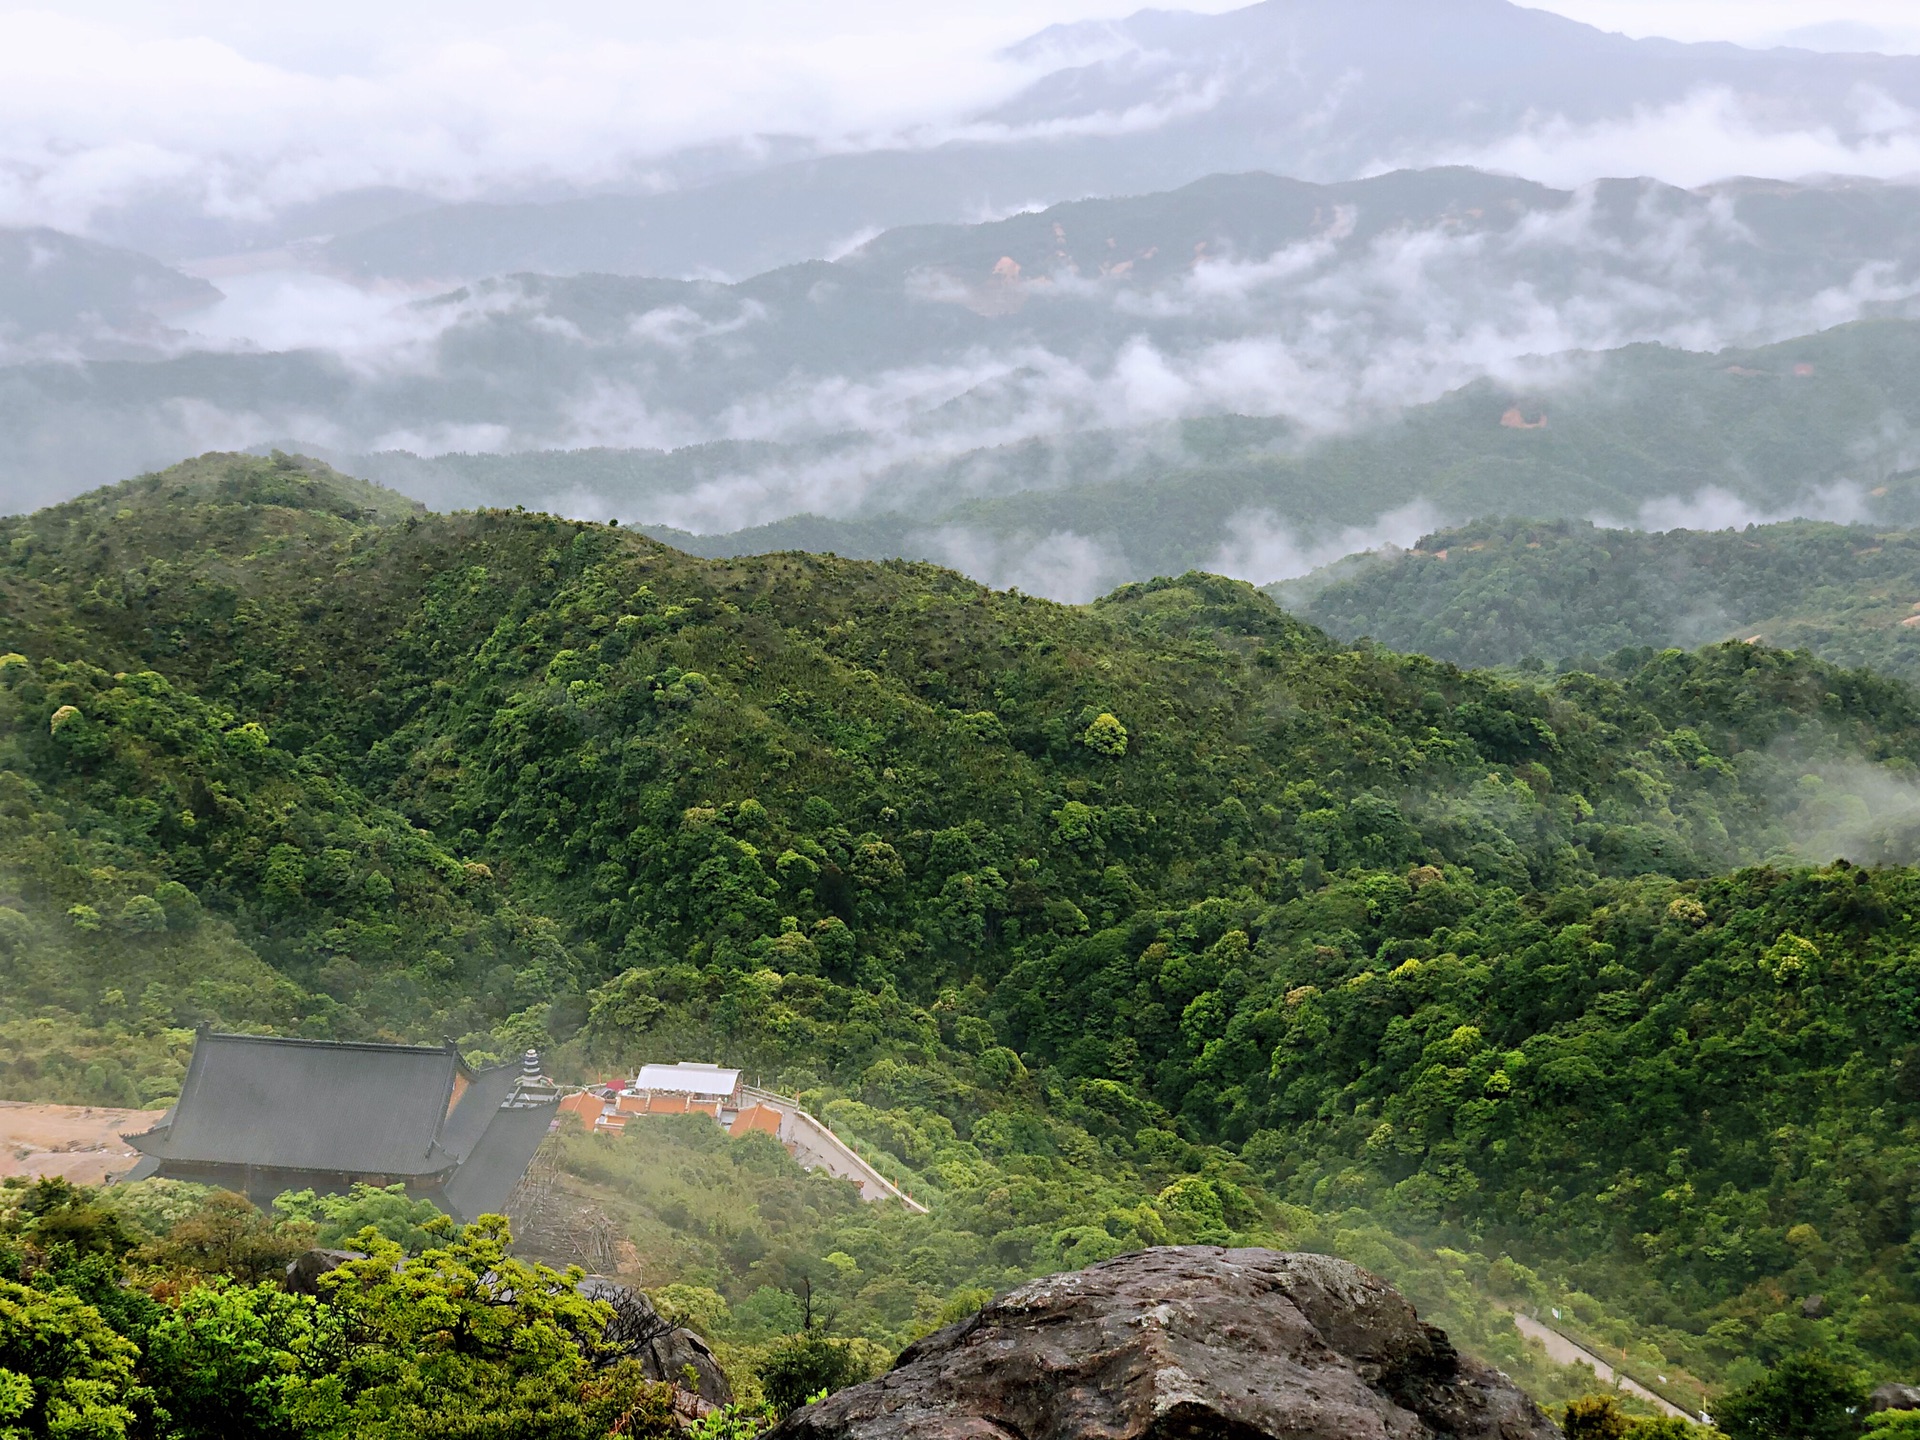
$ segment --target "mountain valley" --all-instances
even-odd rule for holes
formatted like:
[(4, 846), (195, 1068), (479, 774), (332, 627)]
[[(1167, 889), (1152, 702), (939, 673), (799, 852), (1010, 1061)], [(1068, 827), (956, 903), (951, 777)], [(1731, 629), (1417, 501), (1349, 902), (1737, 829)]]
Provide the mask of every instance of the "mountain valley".
[(1920, 1440), (1920, 52), (1900, 7), (1556, 0), (1304, 0), (1102, 17), (1093, 0), (951, 7), (560, 7), (74, 7), (0, 15), (0, 1123), (0, 1440), (910, 1440), (959, 1434), (1578, 1440)]

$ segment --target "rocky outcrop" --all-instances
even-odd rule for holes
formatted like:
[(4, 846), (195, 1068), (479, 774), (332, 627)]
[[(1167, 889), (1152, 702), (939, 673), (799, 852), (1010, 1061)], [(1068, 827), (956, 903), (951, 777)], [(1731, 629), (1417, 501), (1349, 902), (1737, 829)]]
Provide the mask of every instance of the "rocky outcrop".
[(1875, 1413), (1893, 1410), (1920, 1410), (1920, 1387), (1893, 1382), (1886, 1382), (1875, 1388), (1870, 1395), (1869, 1410)]
[(1350, 1263), (1320, 1255), (1188, 1245), (1152, 1249), (1023, 1285), (975, 1315), (911, 1345), (887, 1375), (793, 1412), (772, 1434), (779, 1440), (1184, 1440), (1198, 1436), (1261, 1440), (1557, 1440), (1557, 1428), (1505, 1375), (1457, 1353), (1441, 1331), (1419, 1321), (1410, 1305), (1383, 1281)]
[(734, 1398), (729, 1380), (706, 1341), (694, 1331), (674, 1325), (659, 1314), (644, 1292), (604, 1277), (588, 1276), (580, 1283), (580, 1294), (611, 1304), (614, 1313), (603, 1338), (623, 1358), (635, 1358), (650, 1379), (670, 1381), (685, 1386), (691, 1369), (695, 1393), (712, 1406), (727, 1404)]
[(316, 1296), (320, 1293), (319, 1278), (350, 1261), (367, 1258), (362, 1252), (314, 1247), (295, 1257), (286, 1267), (283, 1288), (294, 1293)]

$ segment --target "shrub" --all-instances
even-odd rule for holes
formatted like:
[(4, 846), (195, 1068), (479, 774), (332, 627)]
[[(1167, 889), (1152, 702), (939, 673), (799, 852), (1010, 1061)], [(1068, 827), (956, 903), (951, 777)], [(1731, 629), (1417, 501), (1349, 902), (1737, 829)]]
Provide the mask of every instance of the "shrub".
[(1632, 1423), (1612, 1395), (1589, 1395), (1572, 1400), (1563, 1408), (1562, 1429), (1567, 1440), (1624, 1440)]
[(759, 1377), (768, 1403), (780, 1417), (819, 1396), (868, 1379), (866, 1368), (849, 1342), (829, 1338), (816, 1331), (808, 1331), (790, 1336), (776, 1344), (759, 1366)]

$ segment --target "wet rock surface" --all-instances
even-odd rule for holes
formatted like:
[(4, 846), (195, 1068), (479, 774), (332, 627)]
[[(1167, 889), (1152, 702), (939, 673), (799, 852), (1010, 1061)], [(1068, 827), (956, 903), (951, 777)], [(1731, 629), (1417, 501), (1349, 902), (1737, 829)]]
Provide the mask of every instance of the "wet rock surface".
[(1556, 1440), (1559, 1431), (1504, 1374), (1458, 1354), (1440, 1330), (1420, 1322), (1409, 1304), (1386, 1283), (1349, 1262), (1312, 1254), (1185, 1245), (1152, 1249), (1021, 1286), (972, 1317), (909, 1346), (889, 1374), (794, 1412), (772, 1433), (780, 1440), (1169, 1440), (1175, 1437), (1229, 1437), (1236, 1440)]
[(363, 1252), (336, 1249), (314, 1248), (301, 1253), (286, 1266), (283, 1288), (294, 1293), (316, 1296), (320, 1294), (319, 1278), (349, 1262), (366, 1258)]
[(1892, 1410), (1920, 1410), (1920, 1387), (1893, 1382), (1886, 1382), (1875, 1388), (1870, 1395), (1869, 1412), (1877, 1413)]

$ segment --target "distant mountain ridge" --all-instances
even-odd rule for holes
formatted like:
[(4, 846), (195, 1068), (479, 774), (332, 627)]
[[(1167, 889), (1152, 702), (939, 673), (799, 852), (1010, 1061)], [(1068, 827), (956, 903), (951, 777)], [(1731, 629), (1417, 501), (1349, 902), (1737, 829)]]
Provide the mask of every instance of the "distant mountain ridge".
[(207, 281), (189, 276), (142, 254), (41, 227), (0, 229), (0, 362), (44, 355), (108, 357), (149, 354), (181, 314), (214, 303), (221, 292)]
[(1461, 0), (1441, 7), (1414, 0), (1270, 0), (1219, 16), (1160, 10), (1039, 33), (1014, 51), (1033, 58), (1101, 43), (1105, 57), (1050, 72), (1010, 99), (949, 128), (945, 143), (796, 158), (660, 194), (585, 198), (526, 205), (464, 204), (423, 210), (339, 236), (327, 247), (332, 263), (367, 276), (456, 280), (512, 272), (741, 276), (835, 252), (876, 229), (945, 222), (1079, 198), (1168, 190), (1218, 171), (1262, 169), (1323, 182), (1471, 157), (1509, 137), (1547, 127), (1627, 123), (1709, 93), (1750, 114), (1757, 130), (1813, 129), (1853, 146), (1876, 138), (1873, 97), (1920, 110), (1920, 57), (1834, 54), (1629, 38), (1502, 0)]

